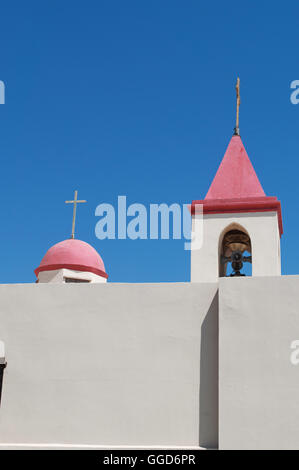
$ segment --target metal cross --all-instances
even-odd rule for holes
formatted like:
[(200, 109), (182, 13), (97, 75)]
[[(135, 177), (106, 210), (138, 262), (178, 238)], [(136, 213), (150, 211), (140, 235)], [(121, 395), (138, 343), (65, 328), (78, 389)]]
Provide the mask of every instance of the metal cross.
[(239, 109), (241, 101), (240, 98), (240, 81), (239, 77), (237, 78), (236, 89), (237, 106), (236, 113), (236, 120), (235, 135), (240, 135), (239, 128)]
[(73, 211), (72, 229), (72, 231), (71, 238), (74, 239), (75, 237), (75, 229), (76, 213), (77, 203), (85, 203), (88, 201), (84, 200), (77, 200), (78, 192), (76, 189), (74, 195), (74, 200), (65, 201), (65, 203), (70, 203), (74, 204)]

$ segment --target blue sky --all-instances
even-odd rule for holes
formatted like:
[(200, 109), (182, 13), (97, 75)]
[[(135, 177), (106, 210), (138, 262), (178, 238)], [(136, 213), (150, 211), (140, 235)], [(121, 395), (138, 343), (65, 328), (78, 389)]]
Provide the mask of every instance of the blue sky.
[(178, 0), (126, 1), (57, 1), (27, 1), (0, 2), (0, 79), (6, 84), (6, 104), (0, 106), (0, 163), (1, 226), (0, 235), (0, 283), (35, 281), (34, 271), (48, 247), (70, 236), (72, 208), (63, 201), (72, 198), (74, 189), (78, 189), (80, 198), (87, 199), (89, 203), (78, 207), (77, 237), (91, 243), (103, 257), (111, 282), (189, 281), (190, 253), (182, 248), (184, 241), (172, 240), (135, 241), (125, 240), (97, 240), (94, 231), (97, 220), (94, 214), (96, 206), (102, 202), (115, 203), (118, 195), (126, 195), (128, 203), (187, 203), (204, 197), (232, 135), (235, 115), (235, 82), (238, 74), (241, 79), (241, 100), (240, 125), (242, 139), (267, 195), (276, 195), (282, 202), (284, 233), (282, 240), (282, 273), (299, 274), (298, 231), (299, 107), (290, 103), (290, 82), (299, 78), (298, 58), (299, 2), (256, 2)]

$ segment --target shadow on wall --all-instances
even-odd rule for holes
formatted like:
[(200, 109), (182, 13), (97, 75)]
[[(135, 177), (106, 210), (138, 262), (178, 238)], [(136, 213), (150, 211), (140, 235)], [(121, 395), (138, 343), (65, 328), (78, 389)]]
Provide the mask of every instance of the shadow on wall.
[(199, 410), (199, 444), (201, 447), (217, 449), (218, 447), (218, 357), (218, 305), (218, 291), (212, 302), (205, 318), (202, 324), (201, 331), (200, 370)]

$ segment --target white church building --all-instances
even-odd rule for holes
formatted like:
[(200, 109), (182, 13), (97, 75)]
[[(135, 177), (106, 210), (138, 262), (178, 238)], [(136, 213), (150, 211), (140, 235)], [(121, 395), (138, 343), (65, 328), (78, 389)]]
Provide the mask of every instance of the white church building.
[[(93, 247), (77, 239), (64, 240), (50, 248), (35, 270), (37, 283), (0, 285), (0, 448), (83, 448), (124, 448), (299, 449), (299, 367), (291, 360), (299, 333), (299, 276), (281, 276), (280, 239), (283, 229), (280, 203), (275, 196), (266, 196), (249, 159), (238, 131), (232, 138), (205, 199), (192, 202), (191, 208), (194, 231), (197, 217), (203, 217), (203, 243), (201, 249), (191, 251), (191, 283), (110, 284), (103, 260)], [(200, 206), (203, 214), (196, 211)]]

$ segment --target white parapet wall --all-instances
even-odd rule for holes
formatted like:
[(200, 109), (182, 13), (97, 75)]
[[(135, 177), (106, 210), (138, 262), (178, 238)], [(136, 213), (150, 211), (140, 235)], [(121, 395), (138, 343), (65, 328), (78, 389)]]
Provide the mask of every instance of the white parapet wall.
[[(299, 449), (299, 360), (292, 360), (299, 357), (299, 276), (282, 276), (280, 277), (248, 278), (224, 278), (220, 280), (219, 295), (219, 443), (220, 449)], [(297, 346), (297, 352), (293, 349)]]
[(1, 365), (5, 364), (5, 346), (4, 342), (0, 340), (0, 365), (3, 364)]
[(8, 364), (4, 375), (0, 416), (0, 443), (2, 448), (61, 448), (192, 447), (218, 447), (218, 283), (197, 285), (188, 283), (153, 284), (66, 284), (0, 285), (0, 320), (1, 340), (5, 341)]

